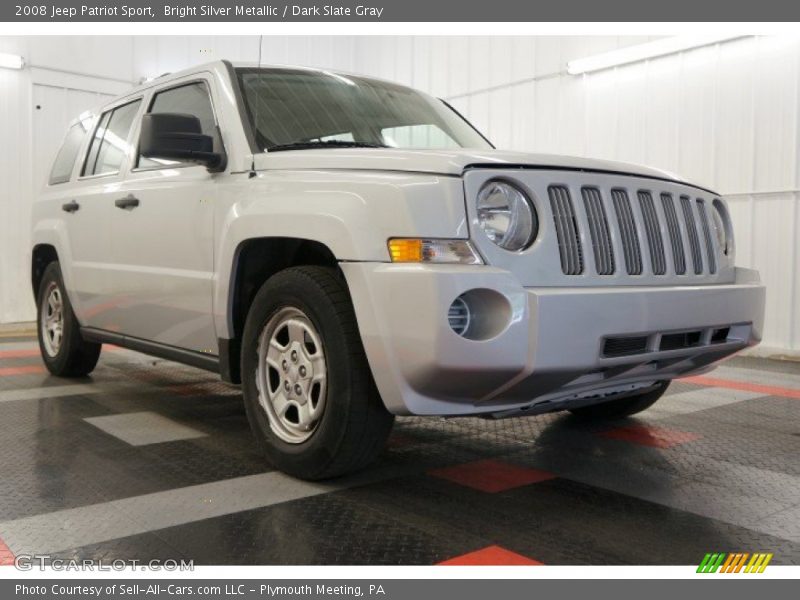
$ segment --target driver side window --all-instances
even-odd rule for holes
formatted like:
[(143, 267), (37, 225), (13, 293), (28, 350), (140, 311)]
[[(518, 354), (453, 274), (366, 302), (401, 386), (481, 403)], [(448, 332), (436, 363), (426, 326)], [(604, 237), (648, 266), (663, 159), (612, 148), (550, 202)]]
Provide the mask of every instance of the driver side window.
[[(207, 85), (202, 82), (194, 82), (165, 90), (155, 94), (148, 113), (178, 113), (192, 115), (198, 118), (201, 124), (203, 134), (211, 136), (213, 140), (213, 150), (220, 153), (222, 149), (215, 117)], [(187, 164), (188, 161), (156, 158), (149, 158), (137, 156), (137, 168), (144, 169), (166, 167), (183, 164)]]

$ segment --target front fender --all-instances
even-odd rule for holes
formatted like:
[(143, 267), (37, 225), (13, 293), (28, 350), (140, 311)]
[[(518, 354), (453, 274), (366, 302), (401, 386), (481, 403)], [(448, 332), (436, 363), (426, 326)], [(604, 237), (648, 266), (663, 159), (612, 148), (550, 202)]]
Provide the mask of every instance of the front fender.
[(313, 240), (328, 247), (338, 261), (388, 262), (387, 239), (394, 237), (468, 238), (461, 178), (428, 174), (339, 170), (335, 171), (263, 171), (251, 178), (244, 174), (221, 193), (215, 221), (217, 225), (214, 309), (218, 337), (230, 338), (232, 334), (227, 317), (227, 308), (231, 298), (230, 289), (238, 250), (245, 241), (258, 238), (279, 237)]
[[(45, 218), (34, 222), (31, 234), (31, 250), (41, 245), (49, 245), (54, 247), (59, 258), (60, 267), (64, 284), (74, 308), (79, 311), (74, 302), (77, 298), (72, 283), (72, 260), (66, 225), (62, 219)], [(29, 258), (29, 267), (32, 254)]]

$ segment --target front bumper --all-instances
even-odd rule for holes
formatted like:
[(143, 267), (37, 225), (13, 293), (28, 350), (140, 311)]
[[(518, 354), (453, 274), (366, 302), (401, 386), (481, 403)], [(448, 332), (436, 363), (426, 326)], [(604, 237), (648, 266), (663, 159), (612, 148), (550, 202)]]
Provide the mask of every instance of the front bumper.
[[(444, 415), (539, 413), (588, 404), (609, 395), (646, 387), (656, 381), (709, 371), (720, 360), (761, 340), (766, 292), (755, 271), (737, 268), (735, 283), (699, 286), (639, 287), (523, 288), (508, 271), (487, 266), (412, 265), (377, 263), (341, 263), (349, 285), (366, 353), (379, 391), (388, 409), (395, 414)], [(462, 293), (475, 289), (491, 289), (505, 296), (510, 307), (508, 323), (502, 332), (491, 339), (476, 341), (459, 336), (449, 326), (447, 315), (450, 304)], [(646, 347), (630, 355), (608, 355), (608, 338), (646, 337)], [(692, 332), (692, 346), (675, 348), (663, 336), (678, 332)], [(724, 339), (711, 339), (718, 330), (729, 329)]]

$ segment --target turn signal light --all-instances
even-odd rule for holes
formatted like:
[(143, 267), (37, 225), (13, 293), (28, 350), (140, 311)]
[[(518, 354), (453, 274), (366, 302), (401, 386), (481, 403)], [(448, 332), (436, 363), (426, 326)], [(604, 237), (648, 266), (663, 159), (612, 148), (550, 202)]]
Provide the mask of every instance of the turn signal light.
[(450, 263), (474, 265), (483, 264), (482, 260), (468, 240), (432, 240), (408, 238), (393, 238), (388, 241), (388, 247), (391, 261), (399, 263)]

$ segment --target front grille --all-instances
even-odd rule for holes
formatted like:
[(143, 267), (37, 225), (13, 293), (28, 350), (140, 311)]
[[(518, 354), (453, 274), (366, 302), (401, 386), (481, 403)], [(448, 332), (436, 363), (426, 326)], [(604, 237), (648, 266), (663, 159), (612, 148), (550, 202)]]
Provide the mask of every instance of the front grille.
[(614, 189), (611, 193), (621, 235), (627, 271), (629, 275), (638, 275), (642, 274), (642, 263), (639, 239), (631, 204), (626, 191), (621, 189)]
[(681, 203), (685, 222), (688, 234), (694, 269), (694, 274), (701, 274), (703, 270), (703, 264), (699, 241), (694, 214), (691, 205), (691, 199), (687, 196), (681, 196)]
[(564, 186), (553, 185), (548, 188), (551, 206), (555, 223), (562, 269), (563, 273), (567, 275), (580, 275), (583, 271), (583, 258), (581, 244), (575, 212), (569, 190)]
[[(554, 221), (562, 272), (566, 275), (580, 275), (587, 269), (600, 276), (614, 276), (621, 272), (630, 276), (648, 275), (667, 276), (692, 274), (698, 276), (717, 274), (720, 264), (708, 208), (710, 201), (685, 194), (675, 195), (670, 191), (630, 188), (620, 185), (609, 187), (594, 185), (582, 185), (576, 190), (565, 185), (551, 185), (547, 188)], [(580, 193), (582, 201), (572, 202), (574, 193)]]
[(583, 187), (582, 193), (589, 224), (590, 233), (595, 257), (596, 270), (599, 275), (609, 275), (614, 273), (615, 269), (614, 257), (607, 216), (599, 189), (591, 187)]
[(698, 199), (697, 204), (703, 230), (707, 253), (709, 266), (709, 272), (713, 274), (716, 272), (716, 260), (715, 260), (713, 243), (711, 235), (709, 222), (704, 199)]
[(666, 273), (666, 263), (663, 242), (658, 218), (652, 196), (649, 191), (639, 191), (638, 196), (643, 217), (650, 252), (652, 269), (655, 275), (662, 275)]
[(685, 274), (686, 270), (684, 247), (678, 219), (673, 200), (672, 195), (668, 193), (662, 193), (661, 198), (671, 242), (675, 272), (680, 275)]

